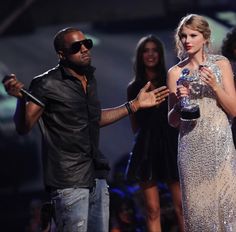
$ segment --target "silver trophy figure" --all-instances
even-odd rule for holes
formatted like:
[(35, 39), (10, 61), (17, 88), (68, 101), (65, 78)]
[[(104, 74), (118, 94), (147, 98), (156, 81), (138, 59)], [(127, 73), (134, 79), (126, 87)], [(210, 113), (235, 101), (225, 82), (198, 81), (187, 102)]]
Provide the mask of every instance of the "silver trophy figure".
[[(186, 97), (182, 97), (180, 101), (181, 111), (181, 119), (184, 120), (195, 120), (200, 117), (200, 110), (198, 105), (193, 103), (190, 103), (190, 99), (189, 96), (184, 96)], [(190, 70), (186, 68), (182, 70), (181, 75), (177, 81), (177, 85), (182, 85), (186, 87), (193, 81), (194, 81), (194, 77), (189, 75), (190, 74)]]

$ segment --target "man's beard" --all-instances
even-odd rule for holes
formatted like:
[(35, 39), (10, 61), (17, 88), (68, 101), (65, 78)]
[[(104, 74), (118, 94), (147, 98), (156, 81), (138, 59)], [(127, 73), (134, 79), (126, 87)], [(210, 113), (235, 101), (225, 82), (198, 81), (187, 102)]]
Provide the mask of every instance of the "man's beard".
[(77, 73), (81, 75), (86, 75), (86, 74), (91, 68), (91, 62), (90, 62), (87, 64), (83, 65), (79, 65), (74, 63), (67, 60), (60, 60), (60, 64), (65, 67), (69, 68), (73, 70)]

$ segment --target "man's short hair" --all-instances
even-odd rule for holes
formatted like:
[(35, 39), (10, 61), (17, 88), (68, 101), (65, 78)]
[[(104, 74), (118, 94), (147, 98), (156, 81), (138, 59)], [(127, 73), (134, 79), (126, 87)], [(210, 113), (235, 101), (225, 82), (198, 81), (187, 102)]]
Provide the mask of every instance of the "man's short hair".
[(80, 31), (80, 30), (76, 28), (68, 27), (69, 28), (65, 28), (57, 32), (55, 36), (54, 37), (54, 48), (57, 53), (61, 50), (63, 51), (64, 47), (65, 49), (64, 42), (64, 36), (69, 33), (73, 32), (77, 32)]

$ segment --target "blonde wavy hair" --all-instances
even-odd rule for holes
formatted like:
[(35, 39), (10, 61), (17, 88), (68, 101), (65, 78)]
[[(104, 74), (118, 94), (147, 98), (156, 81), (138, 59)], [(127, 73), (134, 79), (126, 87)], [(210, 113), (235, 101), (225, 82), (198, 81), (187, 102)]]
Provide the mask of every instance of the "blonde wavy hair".
[(181, 39), (181, 35), (183, 28), (183, 27), (187, 27), (193, 30), (200, 32), (206, 40), (205, 49), (209, 49), (211, 42), (210, 43), (211, 31), (209, 25), (207, 21), (203, 16), (195, 14), (190, 14), (182, 18), (176, 30), (175, 37), (175, 41), (177, 56), (180, 60), (182, 60), (187, 57), (186, 52), (182, 44)]

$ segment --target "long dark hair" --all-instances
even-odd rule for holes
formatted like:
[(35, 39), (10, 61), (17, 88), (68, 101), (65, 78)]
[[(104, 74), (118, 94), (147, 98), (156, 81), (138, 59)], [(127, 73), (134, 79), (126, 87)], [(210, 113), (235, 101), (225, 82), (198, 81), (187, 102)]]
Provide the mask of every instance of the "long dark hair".
[(234, 51), (236, 48), (236, 27), (233, 27), (226, 35), (226, 36), (223, 41), (221, 49), (222, 55), (223, 55), (229, 59), (230, 60), (236, 61), (236, 54), (235, 56)]
[(153, 35), (147, 35), (149, 36), (142, 37), (139, 41), (136, 47), (133, 65), (134, 74), (134, 78), (131, 83), (135, 82), (139, 82), (144, 83), (148, 80), (146, 80), (145, 71), (145, 66), (143, 60), (143, 54), (146, 43), (151, 42), (155, 43), (157, 47), (157, 49), (159, 56), (159, 61), (155, 67), (155, 70), (157, 74), (157, 79), (158, 85), (162, 85), (165, 84), (166, 80), (166, 73), (167, 73), (166, 69), (164, 53), (164, 47), (160, 39)]

